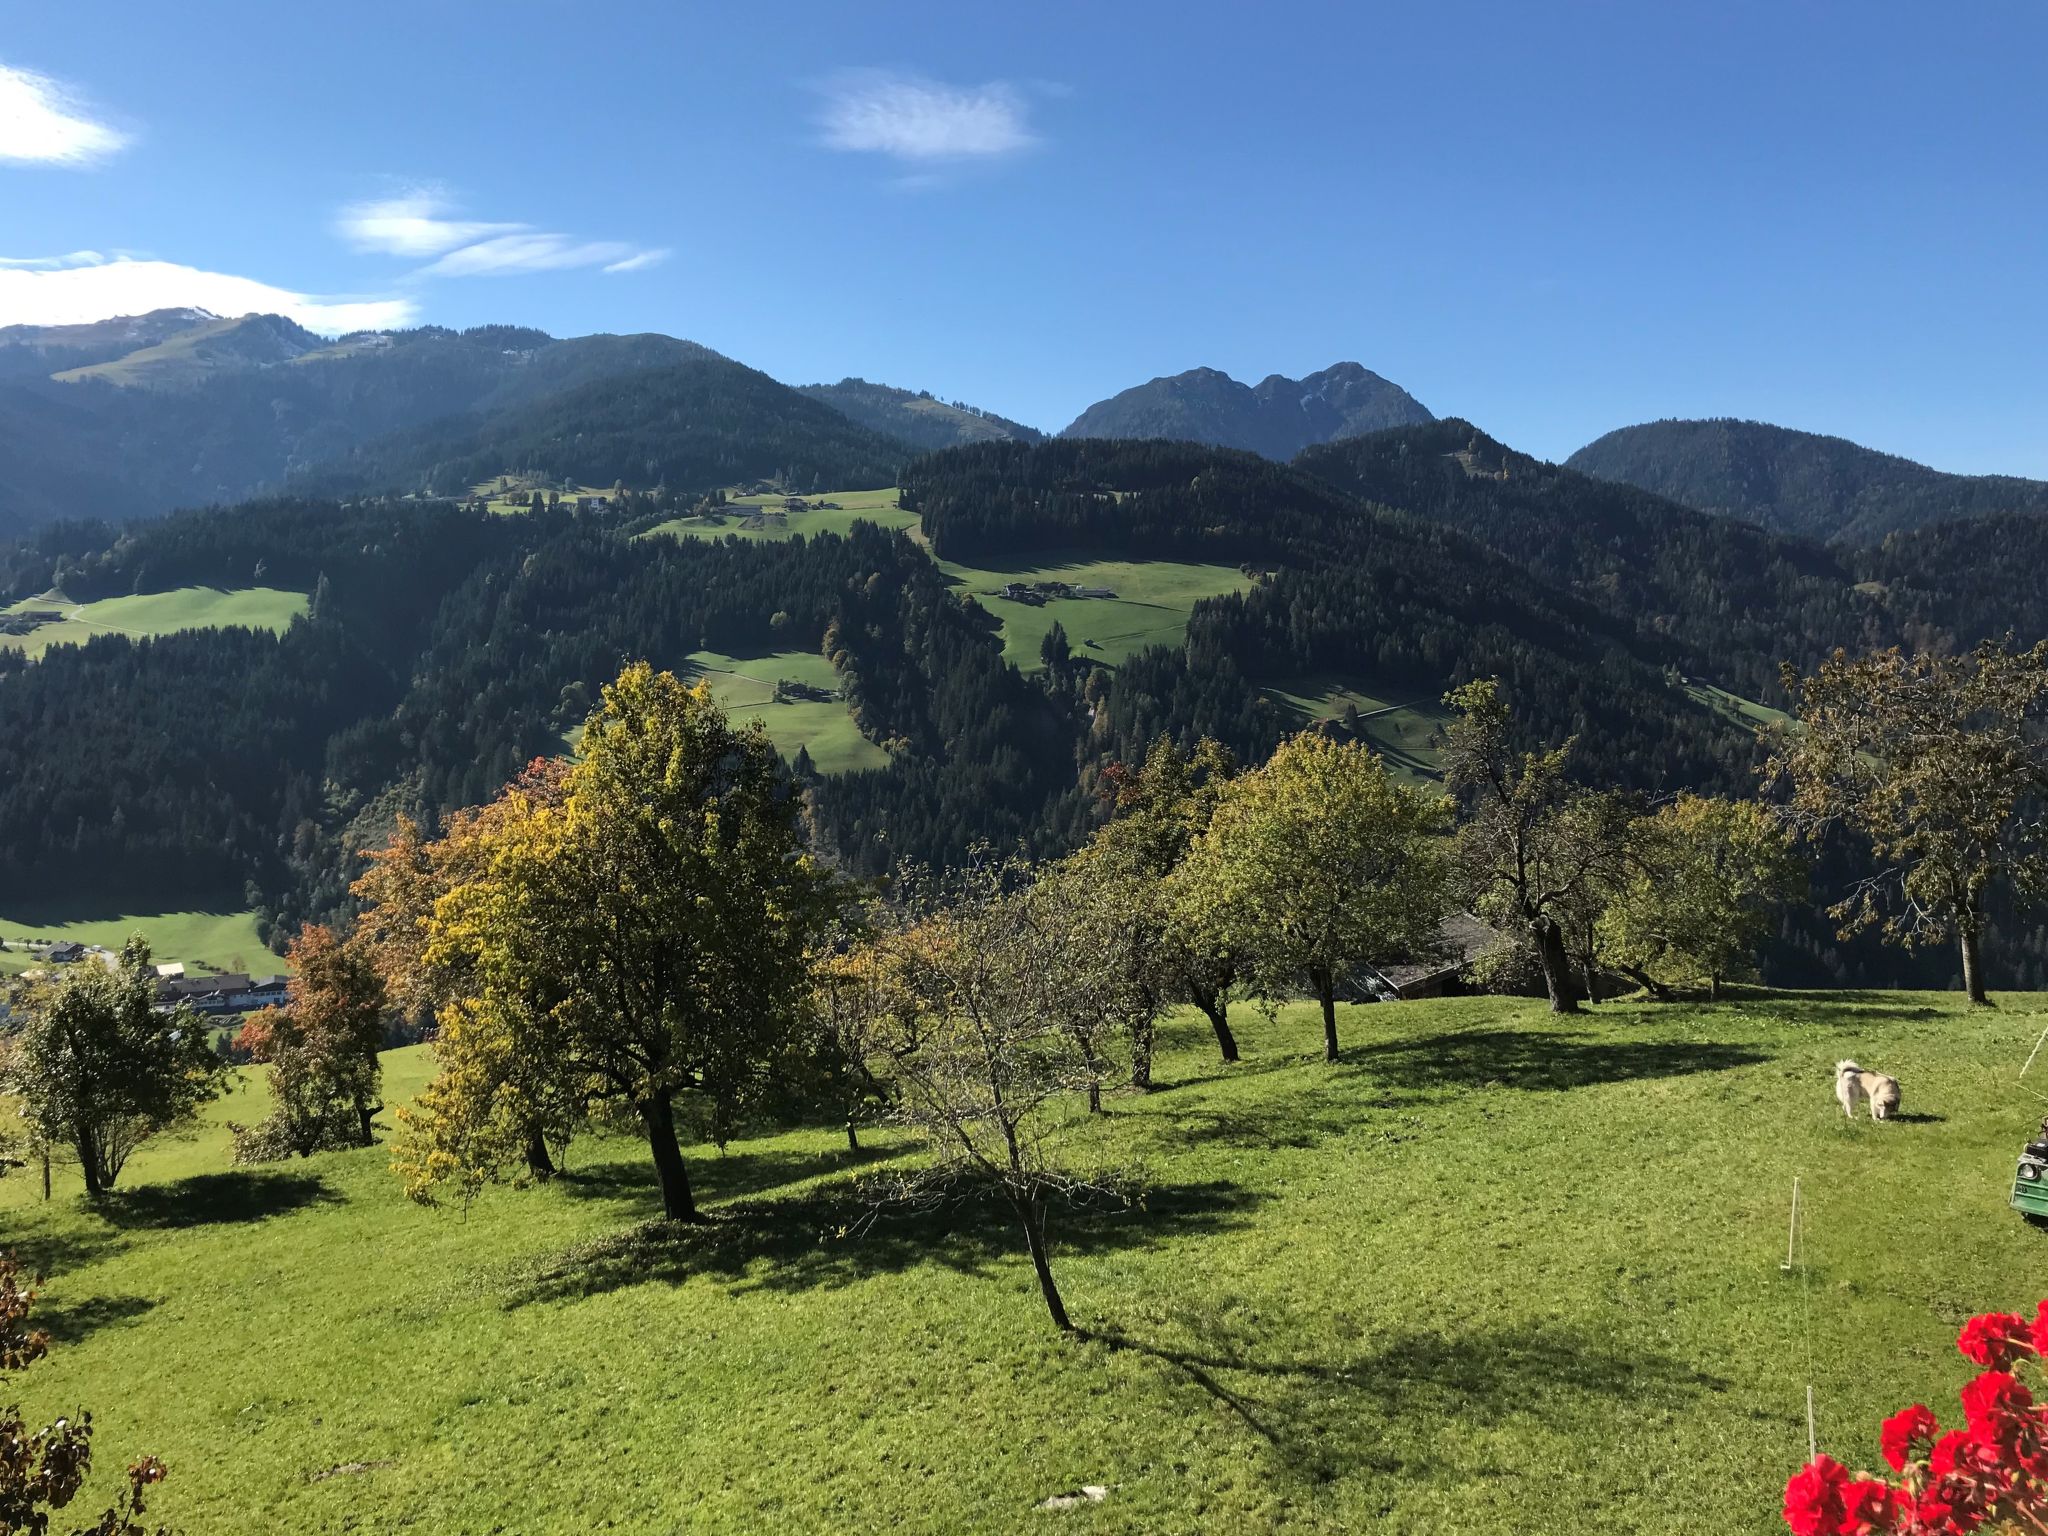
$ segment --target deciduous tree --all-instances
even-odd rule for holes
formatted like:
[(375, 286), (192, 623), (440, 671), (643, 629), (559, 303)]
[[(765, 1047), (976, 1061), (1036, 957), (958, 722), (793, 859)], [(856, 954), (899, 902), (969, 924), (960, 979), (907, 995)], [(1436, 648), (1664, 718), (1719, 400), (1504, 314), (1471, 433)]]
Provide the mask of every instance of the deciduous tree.
[(1587, 928), (1625, 873), (1629, 810), (1618, 796), (1592, 791), (1572, 782), (1565, 771), (1576, 740), (1542, 752), (1516, 752), (1511, 717), (1494, 680), (1472, 681), (1445, 697), (1455, 715), (1443, 734), (1446, 781), (1465, 806), (1466, 819), (1457, 832), (1456, 853), (1462, 879), (1476, 912), (1499, 929), (1526, 934), (1538, 958), (1553, 1013), (1578, 1013), (1581, 993), (1570, 961), (1569, 929)]
[(1171, 993), (1200, 1009), (1211, 1024), (1223, 1061), (1235, 1062), (1240, 1054), (1228, 1017), (1230, 992), (1237, 983), (1239, 966), (1226, 933), (1180, 875), (1195, 840), (1207, 829), (1224, 785), (1234, 776), (1237, 768), (1227, 749), (1212, 739), (1204, 739), (1190, 752), (1182, 751), (1170, 737), (1160, 737), (1136, 770), (1115, 765), (1105, 779), (1113, 820), (1096, 834), (1095, 844), (1151, 876), (1159, 885), (1146, 904), (1152, 928), (1145, 942)]
[(227, 1069), (208, 1045), (203, 1021), (185, 1006), (159, 1011), (149, 945), (139, 937), (130, 939), (112, 967), (90, 962), (71, 966), (61, 978), (29, 987), (21, 1003), (27, 1022), (9, 1045), (0, 1080), (20, 1101), (23, 1121), (38, 1140), (73, 1148), (80, 1163), (88, 1196), (98, 1198), (112, 1188), (131, 1153), (147, 1139), (187, 1119), (196, 1108), (220, 1094)]
[(1059, 995), (1068, 975), (1047, 947), (1048, 931), (1017, 887), (1027, 876), (1016, 866), (981, 866), (964, 873), (939, 890), (912, 890), (916, 920), (875, 935), (862, 968), (869, 974), (894, 979), (865, 993), (865, 1037), (877, 1070), (896, 1083), (897, 1118), (931, 1148), (933, 1163), (908, 1179), (913, 1191), (932, 1198), (966, 1180), (994, 1187), (1019, 1222), (1049, 1316), (1061, 1331), (1074, 1329), (1052, 1271), (1047, 1223), (1049, 1202), (1058, 1196), (1106, 1190), (1109, 1180), (1077, 1170), (1064, 1155), (1063, 1134), (1073, 1117), (1066, 1104), (1099, 1076), (1076, 1049)]
[(1768, 932), (1772, 908), (1804, 891), (1804, 871), (1781, 819), (1761, 803), (1704, 797), (1687, 793), (1638, 821), (1631, 833), (1630, 866), (1599, 922), (1600, 951), (1610, 964), (1658, 992), (1703, 981), (1715, 997), (1723, 980), (1753, 977), (1757, 949)]
[[(704, 1094), (722, 1128), (807, 1018), (811, 949), (838, 909), (838, 883), (804, 851), (801, 799), (763, 728), (733, 728), (706, 689), (637, 663), (608, 686), (587, 727), (559, 804), (508, 796), (483, 832), (482, 871), (441, 898), (429, 927), (428, 963), (459, 965), (469, 983), (460, 1007), (478, 1029), (549, 1081), (631, 1108), (646, 1133), (668, 1218), (694, 1219), (696, 1212), (676, 1132), (674, 1099), (686, 1090)], [(490, 1149), (490, 1142), (456, 1136), (448, 1142), (457, 1159)]]
[(1245, 967), (1254, 989), (1271, 998), (1306, 981), (1321, 1004), (1327, 1060), (1337, 1060), (1336, 991), (1338, 980), (1355, 965), (1429, 951), (1450, 902), (1439, 837), (1449, 822), (1446, 800), (1394, 782), (1381, 759), (1364, 747), (1305, 731), (1286, 741), (1265, 765), (1224, 785), (1207, 828), (1193, 843), (1184, 873), (1189, 897)]
[(1798, 699), (1797, 729), (1778, 733), (1766, 779), (1789, 784), (1791, 817), (1809, 836), (1842, 822), (1868, 840), (1881, 867), (1830, 910), (1847, 933), (1877, 924), (1886, 940), (1908, 947), (1956, 939), (1966, 994), (1973, 1005), (1988, 1002), (1979, 951), (1987, 894), (2001, 884), (2030, 899), (2048, 883), (2048, 640), (2023, 651), (1989, 642), (1964, 655), (1907, 654), (1896, 648), (1856, 658), (1839, 651), (1807, 679), (1788, 667), (1785, 682)]

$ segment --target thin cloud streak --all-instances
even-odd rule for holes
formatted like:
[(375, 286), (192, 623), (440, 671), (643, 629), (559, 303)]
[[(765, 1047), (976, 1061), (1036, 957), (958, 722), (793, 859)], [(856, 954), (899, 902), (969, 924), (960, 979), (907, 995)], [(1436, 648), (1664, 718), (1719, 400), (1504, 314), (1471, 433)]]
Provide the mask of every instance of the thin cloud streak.
[(1040, 142), (1029, 126), (1026, 96), (1011, 84), (999, 81), (975, 87), (953, 87), (912, 75), (866, 70), (841, 73), (824, 86), (827, 99), (818, 118), (823, 145), (843, 152), (883, 154), (901, 160), (921, 163), (1001, 158), (1028, 149)]
[(422, 189), (397, 197), (355, 204), (343, 209), (336, 221), (337, 231), (356, 249), (416, 258), (434, 256), (484, 239), (531, 229), (524, 223), (458, 220), (446, 217), (447, 204), (439, 194)]
[(355, 249), (412, 258), (436, 258), (410, 275), (416, 278), (488, 276), (600, 266), (607, 272), (626, 272), (654, 265), (669, 254), (614, 240), (586, 240), (563, 233), (544, 231), (521, 221), (481, 221), (454, 217), (451, 202), (437, 187), (414, 188), (396, 196), (349, 205), (336, 217), (335, 230)]
[(76, 168), (90, 165), (117, 153), (130, 142), (129, 136), (92, 117), (69, 88), (48, 76), (0, 64), (0, 161)]

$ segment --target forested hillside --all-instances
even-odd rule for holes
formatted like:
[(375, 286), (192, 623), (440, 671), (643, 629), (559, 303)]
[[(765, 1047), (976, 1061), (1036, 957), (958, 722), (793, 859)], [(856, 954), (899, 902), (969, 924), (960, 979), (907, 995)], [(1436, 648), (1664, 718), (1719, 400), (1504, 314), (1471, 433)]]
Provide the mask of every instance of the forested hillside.
[[(763, 453), (724, 455), (777, 468), (802, 456), (776, 457), (792, 435), (818, 439), (817, 462), (831, 465), (879, 462), (899, 451), (805, 401), (807, 415), (761, 378), (694, 343), (652, 334), (555, 339), (537, 330), (506, 326), (358, 334), (328, 344), (275, 315), (223, 320), (194, 311), (173, 311), (88, 327), (15, 327), (0, 333), (0, 536), (80, 515), (122, 520), (277, 490), (291, 480), (385, 490), (380, 474), (422, 482), (446, 459), (482, 456), (477, 480), (515, 466), (488, 461), (494, 446), (545, 457), (553, 445), (543, 420), (520, 412), (555, 398), (607, 446), (562, 458), (601, 472), (584, 479), (647, 485), (647, 422), (634, 416), (638, 403), (589, 393), (602, 380), (695, 364), (726, 382), (710, 396), (660, 393), (663, 407), (703, 413), (694, 448), (676, 450), (677, 466), (720, 456), (712, 441), (737, 431), (757, 437)], [(485, 440), (479, 426), (506, 417), (502, 434)], [(593, 414), (614, 408), (627, 419), (606, 423)], [(757, 424), (744, 414), (758, 407), (766, 413)]]
[(328, 494), (391, 490), (458, 496), (475, 483), (503, 473), (536, 473), (578, 484), (662, 487), (672, 491), (705, 491), (739, 482), (776, 479), (798, 491), (889, 485), (904, 451), (902, 445), (859, 425), (838, 411), (745, 366), (707, 354), (668, 367), (601, 377), (505, 410), (437, 420), (370, 442), (296, 478), (303, 488)]
[(1009, 439), (1034, 442), (1045, 435), (1036, 429), (962, 403), (941, 401), (927, 392), (915, 392), (849, 376), (835, 384), (802, 385), (801, 392), (829, 406), (871, 430), (927, 452), (974, 442)]
[[(648, 521), (633, 507), (502, 516), (435, 499), (273, 500), (185, 512), (125, 528), (72, 519), (0, 549), (0, 598), (20, 602), (57, 587), (68, 604), (206, 587), (306, 593), (308, 611), (280, 634), (219, 631), (53, 645), (39, 663), (0, 649), (0, 880), (50, 895), (84, 894), (116, 867), (130, 896), (171, 902), (197, 889), (241, 891), (275, 932), (344, 909), (356, 851), (406, 810), (429, 820), (489, 797), (534, 756), (560, 752), (602, 683), (633, 658), (685, 672), (756, 656), (765, 696), (785, 657), (802, 659), (870, 753), (821, 776), (799, 755), (822, 842), (853, 871), (880, 875), (902, 859), (953, 862), (978, 843), (1048, 852), (1071, 846), (1099, 820), (1102, 770), (1157, 738), (1214, 736), (1252, 762), (1305, 722), (1296, 699), (1340, 693), (1422, 710), (1407, 771), (1427, 776), (1428, 713), (1447, 688), (1498, 676), (1530, 743), (1577, 738), (1572, 770), (1588, 782), (1662, 796), (1683, 787), (1750, 793), (1758, 754), (1750, 723), (1720, 689), (1779, 705), (1778, 663), (1810, 664), (1833, 645), (1949, 647), (1987, 634), (2048, 632), (2048, 607), (1997, 573), (2047, 525), (2025, 518), (1948, 523), (1853, 553), (1771, 534), (1526, 458), (1456, 421), (1392, 430), (1306, 453), (1298, 466), (1193, 443), (1075, 439), (985, 442), (910, 459), (825, 406), (721, 359), (707, 357), (625, 380), (598, 379), (502, 412), (450, 458), (443, 439), (419, 432), (380, 469), (465, 488), (487, 462), (671, 488), (746, 474), (900, 482), (925, 542), (849, 518), (818, 537), (638, 536)], [(1096, 652), (1049, 629), (1032, 673), (1006, 663), (1003, 627), (1024, 610), (987, 586), (991, 575), (1107, 560), (1243, 570), (1241, 589), (1195, 602), (1171, 643)], [(1791, 921), (1773, 960), (1779, 976), (1917, 976), (1913, 962), (1837, 946), (1817, 919)], [(2016, 933), (1988, 944), (2006, 970), (2026, 976), (2034, 941)], [(1364, 736), (1368, 725), (1335, 708), (1325, 729)]]
[(1761, 423), (1725, 419), (1667, 420), (1612, 431), (1571, 455), (1566, 466), (1604, 479), (1628, 483), (1707, 512), (1749, 520), (1779, 532), (1847, 544), (1869, 544), (1891, 533), (1948, 520), (2011, 512), (2048, 512), (2048, 483), (2010, 477), (1949, 474), (1841, 439)]

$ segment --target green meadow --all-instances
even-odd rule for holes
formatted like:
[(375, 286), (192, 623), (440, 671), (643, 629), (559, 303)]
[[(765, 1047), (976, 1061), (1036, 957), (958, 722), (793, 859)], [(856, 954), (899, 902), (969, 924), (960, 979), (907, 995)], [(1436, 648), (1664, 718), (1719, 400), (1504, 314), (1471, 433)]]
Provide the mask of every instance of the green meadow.
[(838, 690), (839, 680), (827, 658), (812, 652), (783, 652), (748, 659), (702, 650), (689, 657), (693, 666), (711, 685), (714, 697), (736, 723), (760, 718), (781, 753), (792, 758), (800, 747), (807, 749), (815, 767), (824, 774), (886, 765), (887, 753), (859, 732), (844, 702), (838, 699), (777, 702), (774, 697), (777, 680), (788, 679), (823, 689)]
[(181, 962), (196, 971), (270, 973), (287, 970), (284, 960), (267, 949), (257, 934), (254, 914), (248, 911), (204, 910), (80, 916), (61, 908), (44, 909), (12, 899), (0, 913), (0, 952), (0, 971), (17, 971), (36, 965), (23, 943), (77, 942), (116, 950), (137, 932), (148, 940), (158, 963)]
[(230, 589), (196, 586), (155, 593), (129, 595), (76, 604), (58, 594), (24, 600), (0, 610), (0, 614), (37, 610), (61, 612), (61, 621), (43, 624), (23, 635), (0, 635), (0, 646), (12, 646), (37, 659), (53, 644), (83, 644), (99, 634), (121, 634), (139, 638), (165, 635), (182, 630), (238, 626), (280, 633), (308, 609), (308, 594), (265, 587)]
[[(1002, 622), (1005, 659), (1030, 672), (1041, 667), (1040, 643), (1056, 621), (1065, 629), (1075, 653), (1113, 665), (1153, 645), (1178, 646), (1184, 639), (1191, 609), (1202, 599), (1245, 589), (1250, 583), (1237, 567), (1183, 562), (1067, 560), (1056, 557), (1035, 565), (1007, 567), (974, 567), (946, 561), (937, 562), (948, 575)], [(1001, 597), (1005, 584), (1050, 581), (1112, 590), (1115, 598), (1063, 598), (1036, 605)]]
[(1432, 781), (1440, 776), (1441, 754), (1433, 739), (1449, 717), (1438, 699), (1405, 697), (1399, 692), (1348, 678), (1321, 676), (1272, 684), (1264, 690), (1291, 716), (1290, 725), (1295, 728), (1321, 721), (1343, 719), (1351, 709), (1357, 710), (1362, 736), (1393, 770), (1412, 782)]
[(647, 536), (658, 534), (716, 539), (732, 536), (750, 540), (784, 540), (796, 535), (846, 534), (858, 520), (907, 531), (918, 529), (919, 517), (901, 509), (896, 487), (878, 490), (826, 492), (804, 497), (806, 510), (786, 513), (781, 495), (736, 496), (729, 499), (726, 511), (715, 518), (687, 517), (672, 519), (649, 530)]
[[(146, 1146), (103, 1211), (86, 1207), (64, 1170), (48, 1205), (28, 1176), (0, 1178), (0, 1223), (27, 1258), (46, 1267), (51, 1357), (11, 1383), (33, 1417), (91, 1407), (105, 1470), (150, 1450), (171, 1466), (151, 1516), (196, 1531), (1189, 1532), (1776, 1532), (1782, 1480), (1806, 1456), (1806, 1388), (1813, 1387), (1820, 1447), (1856, 1467), (1876, 1464), (1879, 1416), (1916, 1399), (1950, 1410), (1969, 1371), (1951, 1341), (1972, 1311), (2030, 1307), (2048, 1288), (2048, 1237), (2006, 1208), (2016, 1151), (2042, 1110), (2018, 1075), (2048, 999), (2016, 996), (1971, 1015), (1950, 995), (1757, 993), (1714, 1004), (1603, 1004), (1585, 1021), (1555, 1021), (1529, 1001), (1483, 998), (1343, 1008), (1343, 1060), (1324, 1065), (1310, 1009), (1237, 1010), (1245, 1062), (1221, 1067), (1199, 1019), (1170, 1022), (1153, 1094), (1113, 1094), (1101, 1119), (1075, 1121), (1075, 1154), (1142, 1165), (1143, 1203), (1056, 1209), (1053, 1261), (1083, 1336), (1064, 1340), (1046, 1322), (1022, 1248), (1000, 1213), (975, 1198), (915, 1214), (871, 1205), (858, 1180), (919, 1156), (884, 1130), (857, 1159), (834, 1128), (776, 1130), (685, 1152), (709, 1215), (698, 1227), (662, 1227), (645, 1149), (635, 1139), (586, 1139), (549, 1186), (489, 1189), (468, 1209), (408, 1205), (378, 1148), (231, 1170), (223, 1125), (265, 1112), (260, 1070), (187, 1136)], [(1902, 1119), (1846, 1124), (1831, 1095), (1832, 1062), (1849, 1054), (1903, 1079)], [(389, 1102), (418, 1090), (431, 1065), (421, 1047), (385, 1056)], [(1101, 1503), (1041, 1514), (1039, 1502), (1089, 1483), (1108, 1489)], [(1791, 1269), (1784, 1269), (1793, 1178), (1806, 1210)]]

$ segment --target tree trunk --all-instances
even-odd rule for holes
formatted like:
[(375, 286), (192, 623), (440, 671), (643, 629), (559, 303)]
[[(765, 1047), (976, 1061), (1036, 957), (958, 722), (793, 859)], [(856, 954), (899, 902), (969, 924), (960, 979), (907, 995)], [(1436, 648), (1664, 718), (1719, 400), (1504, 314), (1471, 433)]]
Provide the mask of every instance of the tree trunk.
[(693, 1222), (698, 1219), (685, 1165), (676, 1135), (672, 1102), (664, 1097), (642, 1103), (639, 1107), (655, 1166), (666, 1219)]
[(383, 1106), (380, 1102), (374, 1106), (358, 1101), (355, 1107), (359, 1120), (359, 1145), (369, 1146), (374, 1144), (373, 1120), (376, 1114), (382, 1110)]
[(105, 1194), (98, 1158), (90, 1137), (81, 1134), (77, 1139), (77, 1149), (88, 1199), (97, 1200)]
[(1211, 1023), (1222, 1059), (1225, 1063), (1234, 1063), (1240, 1060), (1238, 1046), (1228, 1021), (1228, 997), (1221, 991), (1207, 993), (1196, 993), (1194, 1001)]
[(1101, 1089), (1099, 1076), (1091, 1075), (1088, 1085), (1088, 1106), (1090, 1114), (1100, 1114), (1102, 1110)]
[(50, 1148), (46, 1145), (42, 1148), (41, 1159), (41, 1171), (42, 1199), (46, 1202), (50, 1200), (52, 1195), (52, 1160)]
[(1558, 924), (1550, 918), (1537, 918), (1530, 926), (1549, 995), (1551, 1012), (1558, 1014), (1574, 1014), (1581, 1011), (1562, 932)]
[(1155, 1033), (1153, 1025), (1148, 1023), (1132, 1030), (1132, 1068), (1130, 1080), (1133, 1089), (1143, 1092), (1152, 1089), (1152, 1073)]
[(1035, 1195), (1017, 1199), (1017, 1208), (1042, 1294), (1052, 1320), (1061, 1331), (1070, 1333), (1076, 1331), (1068, 1316), (1051, 1270), (1046, 1239), (1043, 1206)]
[(1979, 951), (1979, 938), (1974, 926), (1966, 926), (1959, 932), (1959, 944), (1961, 953), (1964, 987), (1969, 1004), (1973, 1006), (1987, 1006), (1989, 1001), (1984, 982)]
[(845, 1122), (845, 1130), (849, 1152), (857, 1156), (862, 1148), (858, 1140), (856, 1120), (854, 1114), (849, 1113)]
[(1317, 969), (1312, 973), (1323, 1016), (1326, 1061), (1333, 1063), (1339, 1059), (1339, 1046), (1335, 1012), (1334, 975), (1329, 969)]
[(1720, 1001), (1722, 994), (1721, 979), (1718, 974), (1709, 974), (1709, 993), (1710, 1001)]
[(528, 1127), (524, 1152), (524, 1158), (530, 1175), (539, 1182), (553, 1178), (557, 1171), (544, 1135), (539, 1125)]

